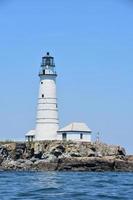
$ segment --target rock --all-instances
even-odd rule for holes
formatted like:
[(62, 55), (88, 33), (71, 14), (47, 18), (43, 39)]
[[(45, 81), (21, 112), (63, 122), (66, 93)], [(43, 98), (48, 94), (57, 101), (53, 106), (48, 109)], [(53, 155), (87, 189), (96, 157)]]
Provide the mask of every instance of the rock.
[(0, 156), (0, 165), (1, 165), (4, 159), (3, 156)]
[(117, 159), (116, 158), (115, 163), (114, 170), (120, 172), (133, 172), (133, 162), (132, 161), (128, 161)]
[(12, 143), (7, 143), (2, 145), (2, 147), (7, 149), (7, 151), (12, 151), (16, 149), (16, 143), (14, 142), (10, 142)]
[(57, 157), (61, 156), (63, 152), (64, 154), (65, 150), (65, 149), (63, 145), (59, 145), (54, 147), (50, 150), (50, 153)]
[(4, 167), (6, 169), (15, 169), (17, 164), (17, 162), (12, 160), (10, 161), (11, 160), (7, 160), (2, 162), (2, 167)]
[(124, 148), (119, 146), (118, 149), (118, 154), (124, 156), (126, 156), (126, 152)]
[(31, 155), (30, 152), (24, 152), (23, 155), (23, 159), (29, 159), (33, 157)]
[(42, 159), (45, 160), (47, 161), (45, 162), (56, 162), (57, 161), (57, 157), (55, 155), (51, 154), (43, 154)]
[(25, 160), (24, 164), (27, 166), (27, 165), (31, 166), (33, 163), (33, 162), (29, 160)]
[(35, 154), (34, 155), (35, 158), (41, 159), (43, 154), (41, 151)]
[(97, 157), (102, 157), (102, 156), (101, 152), (96, 152), (95, 155)]
[(49, 157), (50, 153), (44, 153), (41, 158), (42, 159), (47, 159)]
[(51, 155), (52, 154), (57, 157), (60, 157), (58, 156), (62, 155), (62, 151), (59, 149), (54, 149), (51, 151)]
[(34, 157), (33, 157), (29, 160), (33, 163), (39, 160), (40, 159), (38, 159)]
[(129, 161), (133, 162), (133, 155), (128, 155), (127, 157), (126, 155), (126, 160)]
[(16, 150), (15, 155), (15, 159), (14, 157), (15, 160), (23, 158), (23, 150), (19, 149), (20, 150)]
[(23, 150), (23, 152), (24, 152), (26, 148), (26, 144), (24, 143), (16, 143), (16, 150)]
[(23, 159), (18, 159), (17, 162), (20, 163), (25, 163), (25, 160)]
[(8, 152), (8, 151), (5, 146), (6, 145), (4, 145), (0, 147), (0, 154), (3, 158), (7, 158), (9, 153)]
[(127, 156), (124, 148), (119, 146), (109, 145), (101, 143), (96, 142), (96, 143), (83, 142), (63, 141), (37, 141), (39, 142), (27, 143), (0, 143), (0, 170), (20, 170), (18, 171), (27, 170), (57, 170), (64, 171), (68, 170), (73, 171), (133, 171), (133, 155)]
[(73, 152), (69, 154), (71, 155), (69, 156), (74, 157), (81, 157), (81, 154), (78, 152)]
[(95, 148), (97, 153), (98, 152), (103, 156), (112, 156), (125, 155), (125, 149), (121, 147), (113, 145), (109, 145), (101, 143), (97, 143), (97, 142), (93, 145)]
[(40, 161), (36, 161), (33, 165), (33, 169), (39, 171), (37, 170), (42, 171), (52, 171), (57, 170), (58, 163), (50, 163), (45, 161), (47, 160), (38, 160)]
[(34, 148), (31, 148), (29, 157), (32, 158), (34, 155)]
[[(96, 155), (96, 153), (91, 149), (88, 150), (87, 154), (88, 154), (88, 157), (94, 157)], [(97, 154), (98, 154), (98, 153)]]
[(114, 160), (109, 160), (100, 158), (90, 157), (92, 158), (86, 157), (84, 158), (78, 158), (64, 159), (60, 160), (60, 164), (58, 166), (58, 170), (63, 171), (70, 171), (68, 170), (73, 171), (113, 171), (114, 165)]
[(63, 153), (65, 152), (65, 147), (63, 145), (59, 145), (55, 148), (58, 149)]
[(95, 146), (91, 146), (90, 149), (91, 150), (94, 152), (96, 152), (96, 147)]
[(16, 147), (14, 157), (15, 160), (20, 159), (24, 158), (23, 157), (23, 155), (26, 149), (26, 144), (24, 143), (16, 143)]
[(58, 157), (59, 159), (66, 158), (71, 158), (71, 155), (68, 153), (63, 153), (62, 155)]

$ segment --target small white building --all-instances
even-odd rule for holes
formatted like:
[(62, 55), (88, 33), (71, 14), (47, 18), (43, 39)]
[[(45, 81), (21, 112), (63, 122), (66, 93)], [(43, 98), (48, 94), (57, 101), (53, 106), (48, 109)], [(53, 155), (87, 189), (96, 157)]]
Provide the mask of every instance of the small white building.
[(58, 130), (57, 135), (58, 133), (58, 140), (66, 140), (81, 141), (91, 142), (91, 134), (92, 132), (85, 123), (73, 122), (75, 123), (72, 123), (63, 128)]
[(25, 137), (26, 141), (30, 142), (34, 141), (35, 137), (35, 130), (30, 130), (29, 132), (25, 134)]

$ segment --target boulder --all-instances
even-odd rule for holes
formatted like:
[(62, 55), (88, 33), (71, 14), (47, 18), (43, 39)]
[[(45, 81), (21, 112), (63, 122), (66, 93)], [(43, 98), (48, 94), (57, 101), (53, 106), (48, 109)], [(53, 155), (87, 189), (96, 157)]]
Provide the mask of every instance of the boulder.
[(90, 149), (89, 148), (87, 153), (88, 157), (93, 157), (97, 154), (96, 153), (94, 150)]
[(122, 155), (126, 155), (125, 149), (119, 146), (113, 145), (108, 145), (103, 143), (99, 143), (95, 142), (93, 146), (95, 147), (96, 151), (97, 152), (98, 152), (103, 156), (115, 156)]
[(33, 163), (34, 163), (40, 159), (33, 157), (29, 160)]
[(47, 161), (45, 162), (56, 162), (57, 161), (57, 157), (56, 156), (52, 154), (48, 154), (44, 153), (42, 156), (42, 159), (45, 160)]
[(14, 158), (15, 160), (19, 159), (23, 159), (24, 157), (24, 153), (26, 150), (26, 144), (24, 143), (16, 143), (16, 147), (14, 153)]
[(81, 156), (80, 152), (71, 152), (70, 155), (72, 157), (81, 157)]
[(16, 168), (17, 162), (13, 160), (6, 160), (2, 162), (2, 167), (4, 167), (4, 169), (9, 169), (10, 170), (11, 169), (15, 169)]
[(24, 163), (25, 163), (26, 160), (24, 159), (19, 159), (18, 158), (17, 163), (21, 163), (19, 164)]
[(16, 143), (16, 150), (23, 150), (23, 153), (25, 151), (26, 147), (26, 143)]
[(132, 161), (128, 161), (119, 159), (116, 159), (115, 162), (114, 171), (121, 172), (133, 172), (133, 162)]
[(32, 166), (33, 164), (34, 163), (30, 160), (25, 160), (24, 164), (27, 166)]
[(126, 156), (126, 152), (124, 148), (119, 146), (118, 149), (118, 154), (124, 156)]
[(1, 165), (4, 159), (3, 156), (0, 155), (0, 165)]
[(71, 155), (68, 153), (63, 153), (62, 155), (58, 157), (59, 159), (66, 158), (71, 158)]
[(34, 155), (34, 157), (40, 159), (41, 159), (43, 154), (40, 150), (40, 152), (37, 153), (37, 151)]
[(17, 149), (14, 154), (14, 158), (15, 160), (23, 158), (23, 150), (21, 149)]
[(53, 147), (49, 149), (50, 154), (52, 154), (58, 158), (60, 156), (65, 152), (65, 147), (64, 146), (60, 144), (60, 145), (53, 146)]
[(58, 156), (62, 155), (62, 150), (58, 149), (53, 149), (50, 153), (57, 157), (60, 157)]
[(63, 153), (65, 152), (65, 147), (64, 146), (60, 144), (61, 145), (59, 145), (55, 148), (59, 150)]
[(36, 161), (33, 165), (33, 168), (32, 169), (39, 171), (52, 171), (57, 170), (58, 163), (54, 162), (46, 162), (46, 160), (40, 160)]
[(58, 170), (63, 171), (113, 171), (114, 167), (114, 160), (102, 159), (104, 158), (87, 157), (83, 158), (83, 157), (81, 158), (77, 158), (65, 159), (61, 159), (59, 164), (58, 166)]
[(10, 142), (12, 143), (6, 143), (1, 146), (7, 149), (7, 151), (12, 151), (16, 149), (16, 143), (14, 142)]
[(133, 155), (128, 155), (127, 157), (126, 155), (126, 160), (129, 161), (133, 162)]
[(7, 149), (6, 149), (5, 145), (4, 145), (0, 147), (0, 154), (3, 158), (7, 158), (9, 154)]

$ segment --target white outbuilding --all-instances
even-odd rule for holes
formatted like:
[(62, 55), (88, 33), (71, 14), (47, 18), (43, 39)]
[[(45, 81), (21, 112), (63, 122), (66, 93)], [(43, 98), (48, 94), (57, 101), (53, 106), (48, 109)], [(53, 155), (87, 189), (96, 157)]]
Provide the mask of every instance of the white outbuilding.
[(25, 134), (25, 137), (26, 141), (30, 142), (34, 141), (35, 137), (35, 130), (30, 130), (29, 132)]
[(92, 132), (85, 123), (73, 122), (75, 123), (72, 123), (63, 128), (58, 130), (57, 135), (58, 133), (58, 139), (61, 140), (66, 140), (81, 141), (91, 142), (91, 134)]

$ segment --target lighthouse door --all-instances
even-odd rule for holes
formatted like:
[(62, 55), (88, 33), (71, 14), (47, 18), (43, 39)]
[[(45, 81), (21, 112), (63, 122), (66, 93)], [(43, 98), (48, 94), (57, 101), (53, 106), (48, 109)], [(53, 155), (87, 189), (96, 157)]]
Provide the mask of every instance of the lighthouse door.
[(67, 138), (67, 134), (66, 133), (62, 133), (62, 140), (66, 140)]

